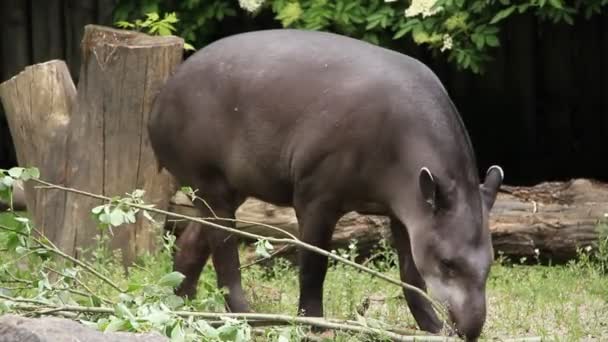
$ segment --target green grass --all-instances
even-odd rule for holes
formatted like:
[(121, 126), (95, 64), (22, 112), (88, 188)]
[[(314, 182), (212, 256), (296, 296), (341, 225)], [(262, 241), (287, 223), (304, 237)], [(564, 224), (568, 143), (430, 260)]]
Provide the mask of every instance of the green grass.
[[(497, 261), (492, 268), (488, 283), (488, 316), (482, 337), (501, 340), (511, 337), (540, 336), (546, 341), (608, 341), (608, 275), (603, 275), (589, 262), (585, 260), (557, 266), (525, 265)], [(403, 328), (417, 328), (399, 288), (344, 265), (332, 265), (328, 271), (324, 289), (324, 308), (326, 316), (336, 318), (357, 319), (357, 309), (365, 299), (369, 299), (369, 306), (364, 316), (382, 321)], [(270, 266), (254, 265), (243, 270), (243, 284), (254, 311), (258, 312), (295, 314), (298, 300), (298, 269), (283, 259), (278, 259)], [(209, 262), (199, 283), (200, 296), (205, 297), (205, 288), (215, 284), (214, 269)], [(151, 265), (162, 266), (159, 275), (170, 270), (171, 261), (163, 254), (161, 264), (157, 258), (147, 259)], [(395, 278), (399, 277), (397, 267), (380, 267), (382, 272)], [(204, 310), (209, 308), (198, 301), (194, 303)]]
[[(488, 318), (482, 338), (502, 339), (514, 336), (541, 336), (552, 341), (580, 341), (588, 338), (599, 341), (608, 340), (608, 278), (583, 265), (545, 266), (529, 266), (496, 264), (492, 269), (488, 285)], [(326, 315), (334, 317), (356, 319), (356, 307), (366, 298), (370, 298), (370, 305), (365, 315), (401, 327), (416, 327), (399, 289), (391, 285), (345, 267), (339, 266), (329, 269), (324, 292)], [(280, 264), (271, 277), (263, 278), (268, 272), (258, 266), (245, 271), (244, 282), (255, 311), (294, 313), (297, 305), (297, 273), (295, 269)], [(395, 268), (385, 272), (396, 278), (399, 274)]]
[[(499, 340), (511, 337), (540, 336), (547, 341), (608, 341), (608, 275), (601, 272), (599, 267), (587, 258), (583, 257), (579, 261), (557, 266), (525, 265), (497, 260), (491, 271), (488, 283), (488, 316), (482, 337)], [(357, 309), (365, 300), (369, 300), (369, 307), (364, 313), (365, 319), (376, 319), (401, 328), (416, 328), (415, 323), (402, 296), (401, 290), (395, 286), (344, 265), (332, 263), (325, 282), (324, 293), (325, 316), (334, 318), (357, 319)], [(298, 300), (298, 269), (283, 259), (276, 259), (270, 266), (254, 265), (243, 270), (243, 284), (254, 311), (268, 313), (295, 314)], [(116, 257), (101, 249), (93, 253), (92, 265), (99, 271), (105, 274), (122, 287), (135, 283), (143, 284), (155, 281), (171, 270), (171, 259), (166, 252), (143, 256), (127, 275), (117, 261)], [(199, 282), (199, 297), (190, 303), (200, 310), (224, 311), (218, 292), (215, 287), (215, 274), (209, 262)], [(398, 278), (398, 271), (395, 265), (385, 261), (395, 258), (393, 250), (383, 250), (384, 257), (370, 265), (391, 277)], [(8, 268), (16, 277), (38, 281), (40, 269), (36, 264), (25, 265), (21, 259), (20, 267)], [(87, 283), (101, 295), (110, 297), (113, 289), (97, 279), (86, 277)], [(0, 258), (4, 262), (16, 256), (13, 251), (1, 251)], [(350, 336), (339, 334), (335, 341), (359, 341)], [(9, 225), (13, 224), (6, 214), (0, 214), (0, 224)], [(9, 288), (15, 284), (4, 283), (0, 277), (0, 287)], [(0, 233), (0, 245), (3, 240)]]

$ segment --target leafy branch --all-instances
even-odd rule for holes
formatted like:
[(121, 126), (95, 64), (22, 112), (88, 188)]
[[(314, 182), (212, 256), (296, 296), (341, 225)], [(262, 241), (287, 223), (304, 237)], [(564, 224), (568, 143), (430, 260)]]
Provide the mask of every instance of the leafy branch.
[[(124, 202), (128, 207), (145, 210), (154, 213), (202, 224), (214, 228), (222, 230), (244, 237), (257, 240), (265, 240), (273, 243), (294, 245), (301, 248), (314, 252), (345, 264), (384, 280), (392, 284), (397, 285), (417, 293), (430, 302), (442, 317), (445, 322), (447, 315), (444, 307), (429, 296), (419, 288), (387, 276), (379, 272), (366, 267), (345, 258), (312, 245), (305, 243), (294, 237), (290, 238), (282, 238), (268, 237), (240, 230), (215, 223), (208, 219), (199, 218), (171, 212), (136, 203), (128, 202)], [(53, 184), (39, 179), (31, 180), (48, 188), (57, 189), (111, 202), (113, 199), (106, 196), (99, 195), (76, 189)], [(274, 227), (278, 230), (285, 231), (277, 227)], [(284, 233), (291, 235), (287, 232)]]

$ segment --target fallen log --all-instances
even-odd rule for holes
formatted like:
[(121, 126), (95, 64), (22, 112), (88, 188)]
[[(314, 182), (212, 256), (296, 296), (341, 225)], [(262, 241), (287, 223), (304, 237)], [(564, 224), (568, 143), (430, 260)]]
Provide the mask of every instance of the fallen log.
[[(566, 182), (548, 182), (529, 187), (503, 186), (490, 216), (490, 226), (495, 254), (516, 258), (525, 257), (532, 258), (536, 256), (557, 262), (571, 259), (577, 256), (577, 248), (596, 247), (601, 228), (600, 222), (608, 212), (608, 185), (584, 179), (577, 179)], [(371, 251), (383, 238), (391, 241), (387, 218), (380, 216), (365, 216), (350, 212), (338, 222), (331, 244), (332, 249), (346, 248), (356, 238), (359, 255), (366, 257)], [(281, 233), (253, 222), (276, 226), (298, 236), (298, 226), (294, 211), (289, 207), (279, 207), (254, 199), (250, 198), (237, 210), (237, 227), (244, 230), (266, 236), (281, 237)], [(195, 216), (198, 216), (189, 199), (179, 191), (170, 201), (169, 211)], [(173, 230), (178, 234), (186, 227), (186, 222), (167, 220), (164, 229)], [(293, 253), (293, 248), (282, 250), (283, 255)]]

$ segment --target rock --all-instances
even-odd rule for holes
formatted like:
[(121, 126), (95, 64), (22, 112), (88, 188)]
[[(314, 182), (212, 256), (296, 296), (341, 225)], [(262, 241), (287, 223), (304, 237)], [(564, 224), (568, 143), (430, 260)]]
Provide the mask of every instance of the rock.
[(52, 317), (34, 318), (29, 318), (8, 314), (0, 317), (0, 342), (75, 342), (79, 341), (94, 342), (117, 342), (121, 341), (148, 342), (167, 342), (170, 340), (156, 332), (150, 333), (102, 332), (91, 328), (72, 320), (61, 318)]

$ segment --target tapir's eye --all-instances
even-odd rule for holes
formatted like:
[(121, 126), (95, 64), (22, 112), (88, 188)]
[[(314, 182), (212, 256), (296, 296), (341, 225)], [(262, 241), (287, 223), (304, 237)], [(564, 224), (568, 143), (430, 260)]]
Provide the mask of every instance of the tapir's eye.
[(457, 266), (456, 265), (452, 260), (447, 259), (443, 258), (445, 259), (440, 259), (440, 263), (442, 270), (446, 275), (451, 277), (455, 275), (456, 270)]

